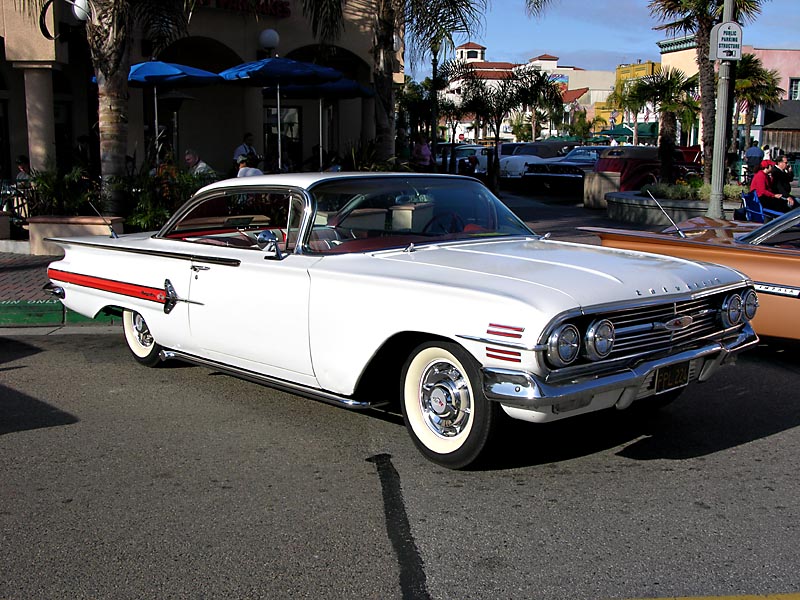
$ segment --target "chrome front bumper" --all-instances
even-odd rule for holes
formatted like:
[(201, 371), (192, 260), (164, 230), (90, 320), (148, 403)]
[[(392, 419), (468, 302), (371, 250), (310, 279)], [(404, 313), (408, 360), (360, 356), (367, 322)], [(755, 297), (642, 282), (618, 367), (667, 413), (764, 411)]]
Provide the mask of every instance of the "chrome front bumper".
[(600, 376), (588, 376), (560, 383), (548, 383), (530, 372), (489, 367), (482, 368), (484, 394), (488, 399), (497, 401), (506, 406), (529, 410), (540, 410), (551, 407), (552, 412), (564, 412), (589, 405), (595, 397), (601, 394), (617, 391), (619, 396), (615, 403), (621, 408), (630, 405), (637, 397), (659, 368), (688, 361), (696, 361), (699, 366), (697, 374), (691, 381), (705, 381), (722, 365), (730, 361), (740, 352), (758, 344), (758, 337), (748, 323), (733, 341), (726, 343), (714, 343), (661, 358), (643, 362), (631, 368)]

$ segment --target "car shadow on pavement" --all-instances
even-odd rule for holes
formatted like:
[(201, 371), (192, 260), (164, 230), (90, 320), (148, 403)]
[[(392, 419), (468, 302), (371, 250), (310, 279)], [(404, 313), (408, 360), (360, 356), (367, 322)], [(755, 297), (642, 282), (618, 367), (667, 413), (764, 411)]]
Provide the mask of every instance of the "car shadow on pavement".
[[(533, 424), (506, 420), (490, 458), (480, 467), (484, 470), (507, 469), (556, 463), (611, 450), (618, 456), (638, 461), (657, 460), (683, 460), (701, 457), (775, 435), (800, 425), (800, 404), (796, 400), (787, 381), (798, 381), (796, 376), (800, 371), (797, 360), (800, 342), (770, 340), (739, 358), (746, 367), (728, 366), (708, 382), (691, 386), (673, 403), (659, 410), (647, 404), (646, 398), (623, 412), (613, 409), (546, 424)], [(762, 371), (768, 376), (762, 380), (754, 376)]]

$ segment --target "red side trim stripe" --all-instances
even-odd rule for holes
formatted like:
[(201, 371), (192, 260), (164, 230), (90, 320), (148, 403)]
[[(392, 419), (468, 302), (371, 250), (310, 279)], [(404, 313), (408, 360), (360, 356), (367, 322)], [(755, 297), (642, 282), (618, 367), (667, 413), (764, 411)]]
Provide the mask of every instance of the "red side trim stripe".
[(511, 362), (521, 362), (521, 352), (497, 348), (490, 347), (486, 346), (486, 357)]
[(165, 293), (163, 289), (156, 288), (74, 273), (66, 272), (54, 269), (48, 269), (48, 277), (52, 280), (100, 290), (131, 297), (138, 298), (164, 304), (165, 300)]
[(490, 322), (486, 334), (512, 338), (521, 338), (525, 328), (520, 327), (503, 325)]

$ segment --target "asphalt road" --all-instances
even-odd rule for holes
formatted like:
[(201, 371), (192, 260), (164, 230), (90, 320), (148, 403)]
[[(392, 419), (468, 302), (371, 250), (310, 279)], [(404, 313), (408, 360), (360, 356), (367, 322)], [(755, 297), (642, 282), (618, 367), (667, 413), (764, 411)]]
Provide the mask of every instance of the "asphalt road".
[(549, 425), (508, 424), (491, 464), (481, 470), (454, 473), (425, 461), (415, 449), (397, 413), (353, 412), (271, 390), (200, 367), (180, 366), (148, 369), (133, 362), (119, 333), (5, 337), (0, 333), (0, 598), (300, 598), (583, 599), (784, 593), (800, 591), (797, 548), (800, 537), (800, 486), (796, 473), (800, 431), (797, 344), (770, 342), (747, 354), (711, 382), (691, 388), (674, 404), (656, 413), (632, 410), (591, 416)]

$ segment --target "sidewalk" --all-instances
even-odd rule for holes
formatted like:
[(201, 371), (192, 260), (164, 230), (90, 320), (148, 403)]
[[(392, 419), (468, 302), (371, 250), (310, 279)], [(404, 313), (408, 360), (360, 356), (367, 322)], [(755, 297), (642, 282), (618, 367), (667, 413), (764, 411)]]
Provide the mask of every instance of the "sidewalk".
[[(110, 319), (106, 317), (95, 320), (86, 318), (64, 309), (60, 301), (41, 289), (48, 281), (47, 266), (59, 258), (55, 256), (37, 256), (0, 252), (0, 327), (57, 326), (87, 324), (108, 326)], [(534, 198), (502, 191), (500, 195), (504, 202), (537, 233), (542, 234), (550, 232), (553, 239), (599, 244), (599, 239), (593, 235), (577, 231), (575, 227), (588, 226), (627, 228), (632, 226), (607, 219), (604, 211), (586, 209), (574, 199), (555, 196), (543, 198)]]

